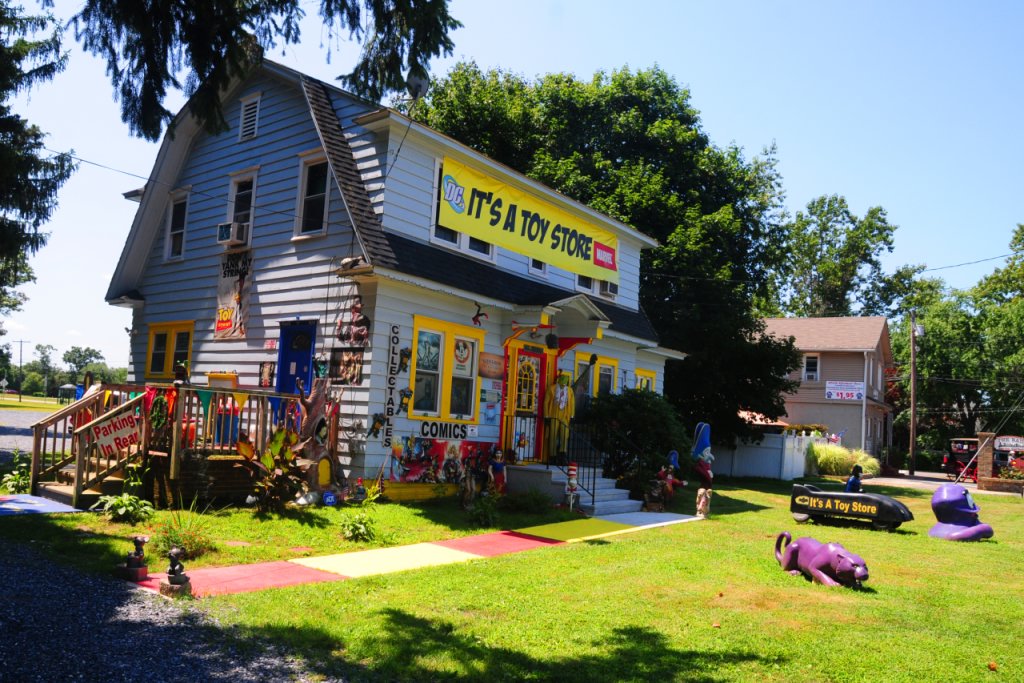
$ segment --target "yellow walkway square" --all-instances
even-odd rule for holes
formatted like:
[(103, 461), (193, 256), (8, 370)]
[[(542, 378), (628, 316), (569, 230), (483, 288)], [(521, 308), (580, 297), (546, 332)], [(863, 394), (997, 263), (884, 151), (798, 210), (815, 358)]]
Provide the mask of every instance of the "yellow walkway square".
[(633, 525), (617, 523), (596, 518), (590, 518), (524, 528), (515, 530), (516, 532), (538, 537), (569, 542), (580, 541), (637, 529)]
[(377, 549), (318, 557), (298, 558), (289, 561), (305, 566), (353, 578), (371, 575), (391, 573), (424, 567), (440, 565), (481, 558), (477, 555), (429, 543), (419, 543), (414, 545)]

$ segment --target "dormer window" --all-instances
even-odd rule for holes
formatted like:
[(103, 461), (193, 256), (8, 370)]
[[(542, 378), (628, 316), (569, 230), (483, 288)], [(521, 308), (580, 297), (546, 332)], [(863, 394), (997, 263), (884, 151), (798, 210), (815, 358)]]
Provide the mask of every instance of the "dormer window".
[(260, 94), (255, 94), (242, 99), (241, 104), (241, 108), (239, 130), (239, 141), (243, 141), (256, 137), (258, 130), (258, 123), (260, 104)]

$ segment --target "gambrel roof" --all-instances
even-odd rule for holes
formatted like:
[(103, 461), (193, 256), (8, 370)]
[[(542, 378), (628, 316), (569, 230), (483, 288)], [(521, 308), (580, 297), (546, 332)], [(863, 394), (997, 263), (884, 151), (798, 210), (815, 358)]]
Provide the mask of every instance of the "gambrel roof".
[[(301, 90), (366, 263), (376, 268), (407, 274), (516, 305), (541, 306), (578, 294), (507, 271), (409, 237), (385, 231), (356, 162), (346, 128), (335, 109), (332, 96), (344, 91), (278, 64), (266, 60), (258, 68)], [(631, 227), (603, 215), (544, 186), (434, 130), (417, 123), (399, 113), (345, 92), (346, 96), (366, 105), (353, 122), (378, 131), (390, 123), (409, 127), (446, 149), (451, 148), (505, 176), (513, 175), (540, 195), (574, 205), (577, 211), (610, 225), (622, 236), (650, 249), (658, 242)], [(166, 194), (155, 190), (132, 194), (141, 201), (105, 298), (112, 305), (134, 305), (143, 301), (139, 289), (147, 259), (154, 240), (159, 238)], [(188, 158), (193, 140), (202, 130), (186, 105), (178, 114), (169, 133), (165, 135), (145, 189), (173, 187)], [(587, 296), (613, 331), (657, 344), (657, 336), (646, 314), (593, 296)], [(225, 99), (243, 83), (239, 80), (225, 93)]]

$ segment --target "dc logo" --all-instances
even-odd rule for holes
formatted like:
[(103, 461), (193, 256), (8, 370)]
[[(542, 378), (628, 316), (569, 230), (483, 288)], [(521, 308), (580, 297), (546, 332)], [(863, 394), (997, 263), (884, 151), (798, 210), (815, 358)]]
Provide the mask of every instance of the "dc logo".
[(443, 199), (449, 203), (453, 211), (460, 214), (465, 210), (464, 199), (464, 188), (457, 183), (453, 176), (449, 175), (445, 175), (443, 179), (442, 188)]

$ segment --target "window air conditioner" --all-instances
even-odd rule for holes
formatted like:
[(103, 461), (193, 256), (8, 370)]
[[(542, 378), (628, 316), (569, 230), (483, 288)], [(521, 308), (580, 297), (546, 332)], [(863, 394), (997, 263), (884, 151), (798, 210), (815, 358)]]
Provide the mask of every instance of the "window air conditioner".
[(220, 223), (217, 227), (217, 243), (228, 246), (233, 246), (242, 245), (247, 243), (247, 235), (249, 224), (237, 222)]
[(618, 294), (618, 284), (608, 281), (601, 280), (599, 283), (599, 291), (601, 295), (610, 296), (614, 296)]

